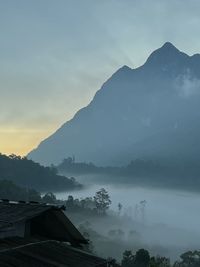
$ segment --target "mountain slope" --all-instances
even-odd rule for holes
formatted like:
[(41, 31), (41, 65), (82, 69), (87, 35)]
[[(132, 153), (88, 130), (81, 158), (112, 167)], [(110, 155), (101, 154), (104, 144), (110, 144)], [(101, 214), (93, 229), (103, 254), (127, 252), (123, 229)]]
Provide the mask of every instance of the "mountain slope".
[(51, 136), (42, 142), (36, 149), (29, 153), (28, 157), (47, 166), (52, 163), (57, 164), (69, 156), (75, 155), (77, 161), (82, 161), (93, 162), (99, 165), (121, 165), (137, 158), (152, 159), (162, 159), (169, 160), (172, 158), (179, 158), (187, 160), (192, 158), (197, 159), (199, 156), (199, 146), (198, 138), (200, 131), (200, 114), (199, 110), (200, 98), (200, 54), (190, 56), (180, 51), (170, 43), (165, 43), (162, 47), (153, 52), (149, 57), (144, 65), (136, 69), (132, 69), (126, 66), (118, 70), (102, 87), (96, 94), (94, 98), (88, 106), (82, 109), (75, 115), (73, 119), (66, 123)]

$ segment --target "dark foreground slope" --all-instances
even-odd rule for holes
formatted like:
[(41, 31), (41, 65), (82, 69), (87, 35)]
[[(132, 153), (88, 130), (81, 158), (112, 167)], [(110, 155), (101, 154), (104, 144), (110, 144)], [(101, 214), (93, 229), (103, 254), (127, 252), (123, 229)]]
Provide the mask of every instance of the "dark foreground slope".
[(18, 185), (25, 187), (37, 189), (39, 191), (57, 191), (66, 190), (64, 191), (75, 189), (80, 187), (80, 184), (77, 183), (74, 178), (70, 179), (64, 176), (57, 175), (56, 168), (44, 167), (39, 164), (25, 158), (22, 158), (18, 156), (12, 155), (8, 157), (0, 154), (0, 180), (7, 180), (12, 181)]
[(134, 159), (155, 160), (167, 162), (200, 162), (200, 144), (199, 140), (200, 132), (200, 114), (199, 110), (200, 102), (200, 54), (190, 56), (180, 51), (170, 43), (166, 43), (160, 48), (151, 54), (144, 65), (136, 69), (132, 69), (126, 66), (118, 70), (102, 87), (96, 94), (94, 98), (88, 106), (82, 109), (76, 114), (72, 120), (66, 123), (56, 132), (44, 141), (33, 151), (27, 156), (30, 158), (45, 165), (56, 164), (60, 163), (64, 158), (74, 155), (78, 162), (92, 162), (100, 166), (111, 165), (109, 166), (124, 165)]

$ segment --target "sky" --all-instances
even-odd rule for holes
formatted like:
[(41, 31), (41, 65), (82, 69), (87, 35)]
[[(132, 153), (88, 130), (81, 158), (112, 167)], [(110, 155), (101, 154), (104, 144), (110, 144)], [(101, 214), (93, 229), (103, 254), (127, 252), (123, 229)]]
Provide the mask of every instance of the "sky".
[(25, 155), (38, 145), (41, 141), (50, 135), (64, 123), (72, 118), (77, 111), (88, 104), (101, 86), (117, 69), (124, 65), (134, 68), (143, 64), (150, 53), (168, 41), (172, 42), (176, 47), (190, 55), (200, 52), (200, 0), (194, 0), (64, 0), (0, 0), (0, 146), (0, 153)]

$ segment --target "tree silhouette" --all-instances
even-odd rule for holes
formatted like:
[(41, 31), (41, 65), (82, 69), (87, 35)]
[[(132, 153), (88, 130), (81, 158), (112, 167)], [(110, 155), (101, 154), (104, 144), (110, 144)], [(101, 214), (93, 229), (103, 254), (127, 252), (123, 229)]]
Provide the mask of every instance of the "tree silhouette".
[(102, 214), (105, 214), (107, 209), (110, 207), (111, 202), (110, 197), (107, 191), (103, 188), (102, 188), (98, 191), (97, 191), (94, 197), (94, 199), (97, 211)]

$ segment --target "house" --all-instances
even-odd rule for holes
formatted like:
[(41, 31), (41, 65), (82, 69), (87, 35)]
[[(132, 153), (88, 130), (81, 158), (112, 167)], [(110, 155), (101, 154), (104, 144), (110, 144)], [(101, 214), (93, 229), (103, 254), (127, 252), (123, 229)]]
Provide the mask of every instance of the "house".
[(67, 242), (76, 247), (78, 247), (82, 244), (87, 244), (88, 242), (75, 227), (63, 212), (63, 207), (59, 207), (51, 205), (43, 204), (39, 204), (35, 202), (27, 202), (29, 203), (21, 202), (12, 202), (3, 200), (5, 201), (0, 201), (0, 238), (16, 236), (28, 238), (32, 237), (36, 237), (39, 239), (48, 239), (60, 241)]
[(34, 202), (13, 202), (6, 200), (0, 200), (0, 267), (12, 267), (10, 266), (20, 267), (32, 266), (37, 267), (59, 267), (73, 267), (112, 266), (112, 262), (93, 255), (93, 254), (85, 252), (82, 248), (82, 246), (88, 244), (88, 242), (65, 215), (62, 207), (45, 204), (41, 204)]

